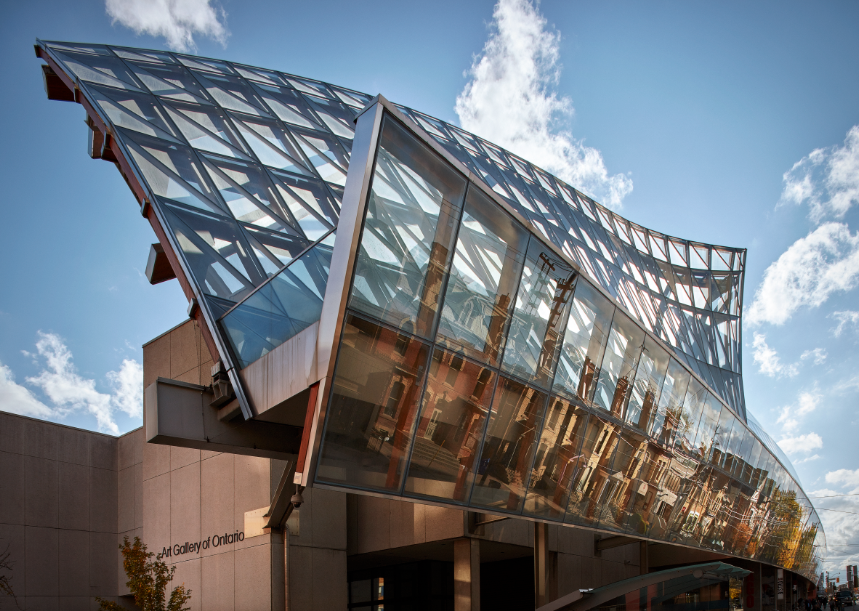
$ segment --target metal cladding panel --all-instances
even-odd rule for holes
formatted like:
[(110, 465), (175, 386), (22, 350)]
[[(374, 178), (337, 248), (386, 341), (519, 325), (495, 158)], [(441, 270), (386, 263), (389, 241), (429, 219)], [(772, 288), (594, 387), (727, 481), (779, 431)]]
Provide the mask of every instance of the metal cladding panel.
[[(238, 373), (320, 320), (319, 375), (323, 381), (314, 434), (331, 433), (337, 394), (352, 413), (371, 410), (366, 422), (341, 421), (343, 440), (358, 430), (377, 453), (381, 470), (359, 488), (619, 531), (711, 549), (726, 549), (725, 528), (732, 531), (732, 553), (803, 568), (816, 565), (812, 545), (820, 524), (789, 463), (754, 422), (748, 428), (742, 388), (741, 325), (745, 249), (716, 246), (671, 237), (631, 223), (545, 171), (475, 135), (411, 109), (341, 87), (275, 71), (175, 53), (83, 44), (39, 42), (36, 51), (51, 65), (53, 99), (73, 99), (86, 106), (94, 132), (92, 155), (117, 163), (162, 242), (167, 257), (205, 326), (210, 347), (225, 363), (248, 418), (253, 415)], [(438, 445), (451, 404), (460, 418), (456, 452)], [(377, 157), (376, 139), (382, 128), (378, 104), (384, 105), (396, 144)], [(373, 126), (355, 152), (357, 116), (374, 103)], [(411, 471), (429, 474), (440, 468), (458, 472), (451, 482), (416, 483)], [(337, 236), (345, 189), (353, 201), (346, 236)], [(579, 491), (569, 487), (584, 471), (590, 472)], [(378, 396), (360, 396), (362, 387), (378, 388)], [(474, 385), (467, 391), (456, 386), (459, 377)], [(349, 397), (341, 382), (354, 377)], [(328, 283), (330, 273), (338, 277), (337, 292)]]

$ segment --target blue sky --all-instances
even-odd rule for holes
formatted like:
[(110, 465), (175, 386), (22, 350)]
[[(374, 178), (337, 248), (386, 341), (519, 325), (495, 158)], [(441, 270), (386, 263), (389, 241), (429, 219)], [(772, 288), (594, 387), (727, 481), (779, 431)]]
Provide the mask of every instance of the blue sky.
[[(84, 113), (79, 105), (47, 101), (32, 46), (36, 38), (160, 48), (193, 42), (195, 52), (325, 80), (390, 99), (463, 126), (546, 167), (635, 222), (669, 234), (705, 242), (749, 248), (745, 282), (744, 375), (747, 405), (790, 455), (809, 496), (857, 495), (816, 500), (826, 525), (832, 568), (859, 561), (859, 522), (851, 512), (859, 512), (859, 466), (855, 449), (859, 420), (859, 126), (859, 77), (859, 4), (852, 2), (593, 3), (544, 0), (535, 10), (515, 0), (470, 2), (399, 3), (293, 2), (180, 0), (190, 15), (185, 21), (128, 0), (47, 1), (38, 3), (6, 3), (0, 8), (4, 133), (0, 146), (0, 182), (3, 186), (0, 232), (0, 409), (23, 411), (75, 426), (120, 433), (141, 425), (137, 383), (143, 343), (185, 319), (186, 302), (176, 282), (151, 287), (142, 275), (149, 246), (155, 238), (114, 166), (87, 158)], [(149, 34), (123, 25), (150, 23)], [(510, 126), (528, 125), (525, 135)]]

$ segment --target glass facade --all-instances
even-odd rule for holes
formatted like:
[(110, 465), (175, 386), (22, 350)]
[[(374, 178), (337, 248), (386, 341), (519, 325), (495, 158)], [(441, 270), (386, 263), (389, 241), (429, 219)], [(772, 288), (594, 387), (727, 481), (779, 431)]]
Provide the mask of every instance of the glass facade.
[(798, 567), (815, 565), (813, 549), (800, 541), (813, 540), (820, 525), (800, 487), (731, 408), (683, 363), (550, 245), (419, 140), (391, 114), (384, 115), (356, 261), (316, 475), (317, 483), (360, 489), (643, 536)]
[[(708, 245), (667, 236), (633, 224), (524, 160), (454, 126), (405, 107), (395, 107), (423, 136), (388, 113), (382, 125), (351, 278), (316, 476), (322, 483), (628, 533), (759, 559), (811, 575), (816, 570), (819, 521), (785, 455), (745, 409), (741, 377), (740, 326), (745, 250)], [(39, 42), (40, 53), (69, 80), (108, 130), (116, 153), (142, 188), (198, 295), (211, 332), (222, 338), (235, 368), (244, 368), (320, 319), (354, 136), (354, 118), (371, 98), (365, 94), (280, 72), (180, 54), (94, 45)], [(426, 136), (466, 168), (468, 176), (425, 143)]]

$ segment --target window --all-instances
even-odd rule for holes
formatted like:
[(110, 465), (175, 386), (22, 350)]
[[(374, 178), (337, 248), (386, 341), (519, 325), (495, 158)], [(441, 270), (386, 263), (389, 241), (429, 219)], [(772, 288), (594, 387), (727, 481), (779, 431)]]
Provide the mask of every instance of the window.
[(456, 172), (442, 159), (420, 142), (395, 120), (386, 116), (382, 128), (356, 263), (349, 306), (402, 329), (407, 327), (418, 335), (427, 337), (432, 333), (438, 307), (438, 298), (451, 257), (456, 224), (459, 219), (466, 187), (465, 178)]

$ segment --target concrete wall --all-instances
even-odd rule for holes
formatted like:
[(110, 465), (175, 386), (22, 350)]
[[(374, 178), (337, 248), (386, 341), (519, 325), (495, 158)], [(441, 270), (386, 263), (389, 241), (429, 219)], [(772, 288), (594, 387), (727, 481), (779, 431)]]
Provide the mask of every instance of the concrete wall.
[[(0, 551), (7, 546), (14, 566), (9, 575), (21, 609), (70, 610), (96, 609), (95, 595), (116, 601), (117, 593), (119, 552), (117, 548), (119, 479), (118, 438), (0, 412)], [(15, 603), (7, 598), (0, 598), (0, 609), (15, 609)]]
[(144, 388), (153, 383), (157, 377), (161, 377), (195, 384), (206, 385), (211, 384), (211, 368), (213, 364), (212, 358), (202, 337), (196, 321), (188, 320), (147, 343), (143, 347)]
[(289, 533), (287, 573), (288, 577), (288, 611), (325, 611), (337, 609), (346, 609), (348, 601), (347, 582), (347, 494), (319, 489), (306, 489), (303, 493), (304, 502), (299, 511), (299, 533)]
[(277, 533), (245, 537), (243, 541), (213, 547), (210, 542), (214, 536), (245, 531), (245, 512), (267, 507), (271, 500), (272, 460), (149, 444), (142, 444), (142, 539), (155, 553), (176, 545), (210, 541), (209, 548), (165, 559), (176, 568), (174, 585), (183, 584), (192, 591), (191, 610), (266, 610), (283, 608), (284, 578), (282, 537)]

